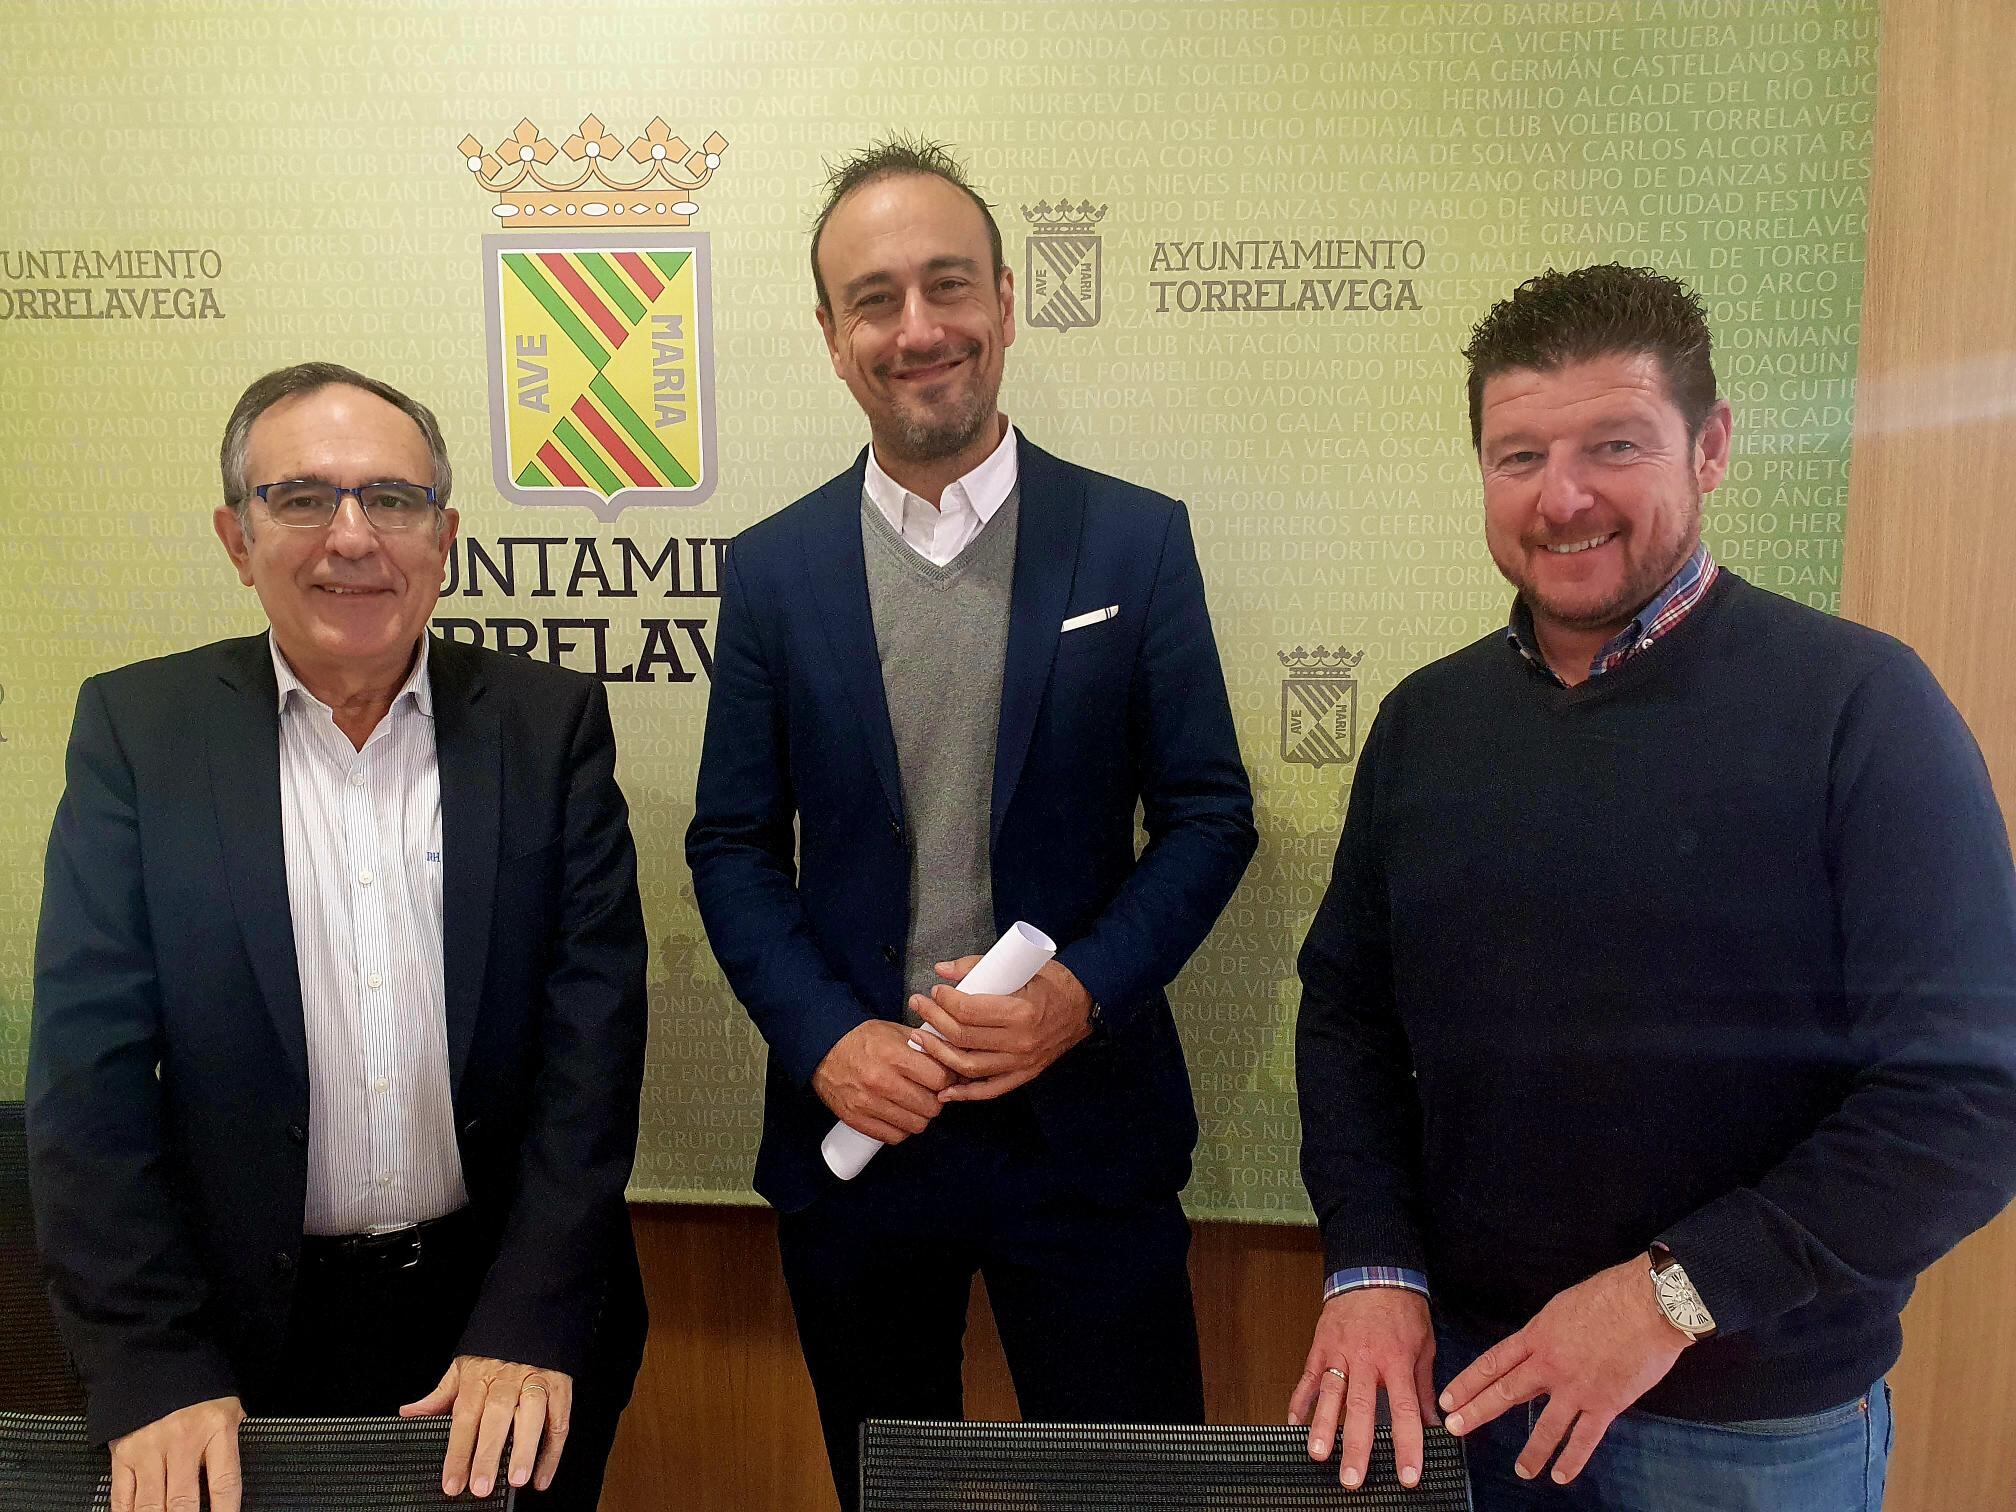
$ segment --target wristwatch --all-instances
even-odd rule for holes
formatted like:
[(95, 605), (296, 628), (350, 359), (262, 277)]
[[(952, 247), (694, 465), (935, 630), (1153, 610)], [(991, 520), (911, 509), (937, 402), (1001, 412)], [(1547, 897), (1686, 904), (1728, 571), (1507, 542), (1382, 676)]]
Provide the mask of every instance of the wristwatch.
[(1649, 1250), (1650, 1275), (1658, 1305), (1670, 1323), (1695, 1343), (1716, 1333), (1714, 1319), (1681, 1263), (1665, 1245), (1655, 1244)]

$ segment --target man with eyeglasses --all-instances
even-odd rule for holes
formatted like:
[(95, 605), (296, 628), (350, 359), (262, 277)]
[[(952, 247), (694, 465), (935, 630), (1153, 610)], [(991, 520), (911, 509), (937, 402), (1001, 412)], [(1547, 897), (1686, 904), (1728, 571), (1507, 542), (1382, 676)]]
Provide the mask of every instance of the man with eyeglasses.
[(269, 373), (245, 391), (225, 428), (217, 535), (271, 622), (266, 632), (101, 674), (82, 687), (46, 867), (28, 1081), (30, 1165), (37, 1220), (59, 1321), (87, 1385), (91, 1434), (110, 1445), (112, 1509), (194, 1506), (200, 1476), (218, 1512), (240, 1507), (235, 1425), (246, 1415), (453, 1415), (441, 1489), (487, 1496), (501, 1475), (536, 1492), (523, 1505), (592, 1508), (644, 1343), (644, 1300), (623, 1195), (634, 1153), (645, 1036), (645, 935), (605, 695), (591, 678), (426, 635), (457, 526), (446, 447), (431, 411), (387, 385), (331, 363)]

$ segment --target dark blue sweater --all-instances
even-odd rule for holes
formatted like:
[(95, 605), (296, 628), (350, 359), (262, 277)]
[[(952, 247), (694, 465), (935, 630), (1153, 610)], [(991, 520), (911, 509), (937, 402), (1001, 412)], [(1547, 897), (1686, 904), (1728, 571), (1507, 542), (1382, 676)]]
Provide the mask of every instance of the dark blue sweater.
[(1897, 1318), (1918, 1273), (2016, 1193), (2016, 885), (2005, 830), (1978, 747), (1924, 665), (1899, 642), (1756, 589), (1727, 571), (1691, 615), (1645, 654), (1571, 690), (1551, 685), (1497, 633), (1410, 676), (1385, 700), (1360, 758), (1333, 878), (1300, 957), (1304, 991), (1297, 1041), (1304, 1175), (1324, 1233), (1328, 1268), (1383, 1263), (1426, 1269), (1438, 1311), (1487, 1342), (1519, 1328), (1555, 1293), (1662, 1240), (1684, 1263), (1720, 1327), (1642, 1401), (1648, 1411), (1724, 1421), (1812, 1412), (1852, 1398), (1894, 1364), (1902, 1340)]

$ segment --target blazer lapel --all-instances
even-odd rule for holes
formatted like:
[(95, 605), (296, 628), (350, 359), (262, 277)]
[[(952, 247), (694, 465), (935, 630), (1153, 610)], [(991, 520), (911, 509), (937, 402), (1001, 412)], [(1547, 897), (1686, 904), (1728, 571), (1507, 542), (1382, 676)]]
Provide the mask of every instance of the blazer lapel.
[(990, 842), (998, 842), (1000, 828), (1020, 777), (1055, 652), (1075, 576), (1085, 503), (1083, 475), (1023, 439), (1018, 433), (1020, 506), (1008, 642), (1004, 670), (990, 817)]
[(860, 515), (867, 453), (865, 447), (851, 470), (824, 486), (805, 518), (800, 540), (813, 606), (824, 628), (838, 678), (853, 704), (891, 815), (900, 821), (903, 815), (897, 755), (887, 706), (868, 591)]
[(219, 676), (226, 689), (208, 723), (206, 740), (226, 885), (256, 981), (279, 1040), (302, 1089), (307, 1087), (308, 1069), (298, 965), (285, 866), (279, 770), (278, 690), (266, 635), (260, 634), (229, 644)]
[(443, 911), (446, 1030), (452, 1093), (458, 1088), (471, 1045), (481, 1000), (491, 935), (500, 839), (501, 777), (501, 735), (497, 704), (484, 699), (485, 685), (479, 658), (453, 642), (437, 638), (429, 646), (429, 670), (435, 713), (435, 737), (442, 806), (443, 852)]

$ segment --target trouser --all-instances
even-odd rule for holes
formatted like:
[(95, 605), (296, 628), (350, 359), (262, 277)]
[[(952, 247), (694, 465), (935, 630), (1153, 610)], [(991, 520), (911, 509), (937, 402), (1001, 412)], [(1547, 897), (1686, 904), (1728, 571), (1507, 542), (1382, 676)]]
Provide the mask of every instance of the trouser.
[[(465, 1219), (455, 1215), (422, 1228), (416, 1264), (394, 1234), (385, 1245), (344, 1251), (312, 1238), (306, 1242), (286, 1343), (272, 1386), (246, 1399), (248, 1413), (293, 1416), (387, 1416), (432, 1392), (456, 1353), (487, 1267), (489, 1254), (472, 1244)], [(612, 1259), (607, 1298), (584, 1372), (573, 1383), (570, 1428), (554, 1483), (544, 1494), (521, 1490), (517, 1505), (527, 1512), (592, 1512), (598, 1503), (607, 1459), (641, 1361), (646, 1321), (642, 1288), (633, 1253), (626, 1247)], [(506, 1458), (499, 1465), (500, 1481), (509, 1467)]]
[[(1582, 1473), (1565, 1488), (1552, 1484), (1545, 1469), (1535, 1481), (1520, 1480), (1512, 1467), (1545, 1403), (1545, 1397), (1511, 1410), (1464, 1437), (1476, 1512), (1880, 1512), (1893, 1431), (1888, 1387), (1880, 1380), (1865, 1393), (1821, 1412), (1796, 1417), (1706, 1424), (1628, 1410), (1613, 1422)], [(1438, 1391), (1487, 1346), (1438, 1329), (1435, 1369)]]
[(1025, 1102), (1012, 1096), (1001, 1104), (954, 1104), (921, 1135), (881, 1152), (863, 1174), (779, 1221), (782, 1260), (841, 1506), (847, 1512), (859, 1506), (859, 1428), (865, 1419), (956, 1420), (963, 1416), (962, 1343), (972, 1277), (983, 1276), (1022, 1415), (1031, 1422), (1202, 1422), (1201, 1370), (1187, 1265), (1189, 1230), (1173, 1192), (1114, 1206), (1097, 1205), (1080, 1194), (1044, 1148)]

